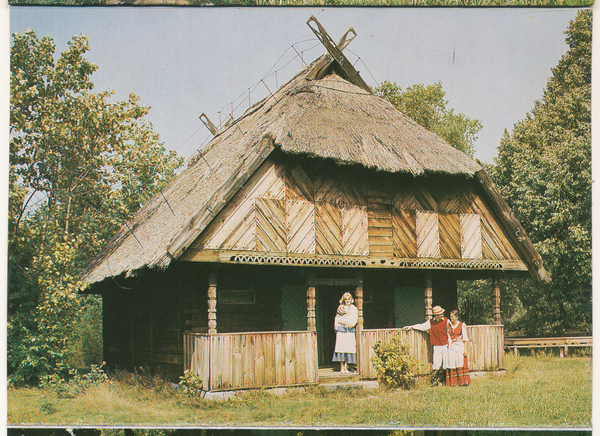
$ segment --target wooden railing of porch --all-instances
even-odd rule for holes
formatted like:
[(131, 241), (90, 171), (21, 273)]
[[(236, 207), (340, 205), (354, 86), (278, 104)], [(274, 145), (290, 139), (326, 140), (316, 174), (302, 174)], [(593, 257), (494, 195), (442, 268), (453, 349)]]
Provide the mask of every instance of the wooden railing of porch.
[[(414, 330), (406, 331), (399, 329), (363, 329), (360, 339), (359, 364), (362, 379), (376, 379), (377, 375), (370, 358), (374, 356), (373, 345), (380, 341), (389, 341), (392, 336), (398, 333), (401, 337), (410, 347), (412, 355), (422, 363), (420, 371), (423, 375), (431, 371), (431, 349), (428, 333)], [(467, 347), (469, 367), (469, 371), (492, 371), (504, 368), (504, 334), (502, 325), (476, 325), (467, 327), (467, 335), (471, 341)]]
[(266, 332), (208, 334), (184, 334), (184, 370), (191, 370), (203, 379), (203, 389), (210, 391), (313, 384), (318, 382), (317, 345), (316, 333), (304, 331)]

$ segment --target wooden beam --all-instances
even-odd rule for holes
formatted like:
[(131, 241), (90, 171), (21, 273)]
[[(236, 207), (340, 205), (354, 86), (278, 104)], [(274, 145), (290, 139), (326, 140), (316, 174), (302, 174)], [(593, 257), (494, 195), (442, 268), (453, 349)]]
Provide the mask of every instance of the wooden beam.
[(499, 282), (500, 282), (498, 278), (493, 278), (493, 315), (494, 325), (498, 325), (502, 324), (501, 320), (500, 305), (500, 287)]
[(216, 312), (217, 296), (217, 275), (214, 271), (209, 273), (208, 288), (207, 297), (208, 295), (208, 335), (217, 334), (217, 316)]
[[(351, 27), (336, 45), (326, 31), (314, 16), (311, 16), (307, 22), (307, 24), (326, 48), (330, 55), (340, 66), (351, 82), (372, 94), (371, 88), (369, 87), (342, 52), (346, 45), (357, 35)], [(328, 60), (321, 60), (318, 65), (318, 69), (314, 68), (311, 73), (315, 73), (322, 72), (329, 65)], [(351, 39), (346, 40), (347, 35), (351, 32), (355, 34)], [(317, 77), (317, 74), (309, 74), (313, 77)], [(316, 27), (313, 27), (313, 22)]]
[[(363, 287), (361, 283), (355, 289), (355, 301), (358, 312), (358, 318), (356, 327), (355, 331), (356, 339), (357, 368), (358, 375), (361, 373), (360, 363), (361, 333), (363, 329), (364, 322), (363, 313)], [(362, 274), (360, 277), (360, 280), (362, 282)]]
[(307, 330), (311, 332), (316, 332), (316, 320), (315, 309), (316, 293), (315, 286), (311, 285), (307, 287)]
[(432, 307), (432, 292), (433, 294), (432, 285), (432, 277), (431, 273), (427, 273), (426, 278), (426, 282), (424, 294), (426, 320), (433, 318)]

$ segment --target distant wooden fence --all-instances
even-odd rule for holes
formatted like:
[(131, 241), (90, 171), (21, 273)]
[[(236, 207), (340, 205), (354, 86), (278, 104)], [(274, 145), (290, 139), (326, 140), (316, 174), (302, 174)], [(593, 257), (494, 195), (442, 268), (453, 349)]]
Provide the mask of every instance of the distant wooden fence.
[(292, 332), (278, 332), (227, 333), (214, 335), (200, 334), (184, 334), (184, 370), (191, 370), (202, 377), (204, 389), (212, 391), (219, 390), (302, 385), (318, 383), (317, 346), (316, 333), (304, 331)]
[[(361, 377), (367, 379), (374, 379), (378, 377), (371, 360), (374, 354), (373, 345), (380, 341), (388, 341), (394, 334), (398, 334), (410, 346), (412, 354), (422, 363), (420, 371), (423, 375), (431, 371), (431, 349), (428, 333), (413, 330), (405, 331), (398, 329), (365, 329), (361, 331), (359, 359)], [(492, 371), (504, 368), (504, 338), (502, 325), (478, 325), (467, 327), (467, 335), (471, 341), (467, 346), (468, 361), (470, 371)]]
[(505, 337), (504, 344), (505, 348), (512, 350), (515, 355), (517, 355), (519, 349), (529, 349), (532, 355), (534, 355), (536, 349), (549, 348), (558, 348), (560, 357), (564, 357), (568, 355), (568, 351), (569, 347), (592, 347), (593, 343), (593, 338), (590, 336), (579, 336), (575, 337), (562, 337), (540, 338)]

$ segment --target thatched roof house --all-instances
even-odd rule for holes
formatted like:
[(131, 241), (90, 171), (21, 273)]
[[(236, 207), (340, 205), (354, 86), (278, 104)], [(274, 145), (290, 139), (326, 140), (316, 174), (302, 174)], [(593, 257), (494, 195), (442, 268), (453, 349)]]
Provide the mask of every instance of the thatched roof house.
[[(386, 310), (383, 320), (373, 321), (371, 327), (398, 327), (429, 313), (433, 299), (448, 306), (456, 306), (456, 280), (486, 277), (498, 278), (528, 274), (538, 280), (549, 280), (540, 258), (514, 216), (493, 185), (482, 166), (371, 93), (358, 74), (341, 57), (341, 52), (328, 47), (329, 53), (316, 60), (270, 96), (252, 106), (239, 118), (217, 132), (200, 157), (169, 185), (136, 213), (82, 274), (91, 291), (103, 294), (105, 309), (105, 348), (109, 363), (124, 366), (148, 365), (174, 368), (175, 373), (191, 365), (180, 335), (193, 332), (216, 336), (217, 301), (219, 305), (219, 332), (232, 332), (305, 330), (312, 334), (301, 346), (315, 351), (320, 365), (327, 365), (328, 333), (319, 332), (321, 325), (330, 322), (327, 312), (346, 286), (354, 290), (363, 323), (370, 324), (366, 314)], [(303, 383), (315, 380), (296, 373), (296, 381), (263, 381), (263, 385)], [(210, 389), (238, 386), (222, 374), (220, 383), (207, 385)], [(149, 339), (139, 336), (146, 325), (154, 331)], [(125, 329), (123, 322), (132, 316), (136, 319)], [(207, 376), (212, 365), (209, 361), (201, 374)], [(495, 318), (500, 325), (498, 296)], [(168, 331), (171, 339), (156, 341)]]

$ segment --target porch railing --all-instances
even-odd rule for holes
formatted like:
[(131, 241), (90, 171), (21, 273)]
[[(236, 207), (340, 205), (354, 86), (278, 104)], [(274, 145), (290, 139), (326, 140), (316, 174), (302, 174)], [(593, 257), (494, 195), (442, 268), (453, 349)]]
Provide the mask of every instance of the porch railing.
[[(371, 360), (374, 354), (373, 345), (379, 341), (387, 341), (397, 332), (403, 340), (408, 343), (411, 349), (411, 354), (419, 360), (422, 364), (420, 371), (423, 375), (431, 371), (431, 349), (428, 333), (414, 330), (406, 331), (398, 329), (365, 329), (361, 331), (359, 358), (360, 371), (362, 379), (374, 379), (378, 377)], [(471, 342), (467, 347), (469, 367), (470, 371), (492, 371), (504, 368), (504, 334), (502, 325), (476, 325), (467, 327), (467, 334)]]
[(316, 333), (304, 331), (227, 333), (214, 335), (200, 334), (184, 334), (184, 370), (191, 370), (202, 377), (204, 389), (212, 391), (219, 390), (302, 385), (318, 383), (317, 346)]

